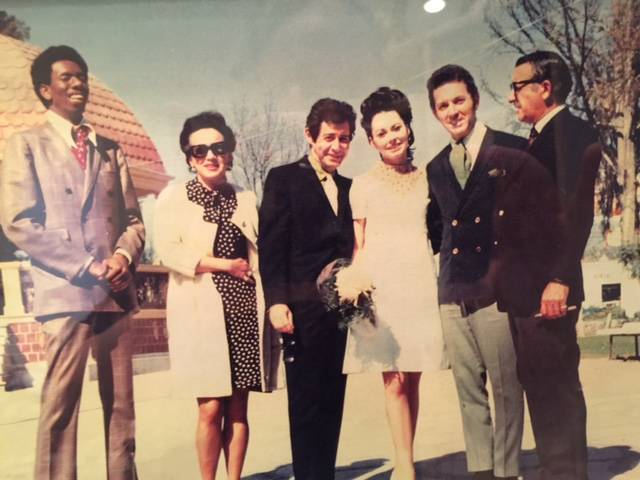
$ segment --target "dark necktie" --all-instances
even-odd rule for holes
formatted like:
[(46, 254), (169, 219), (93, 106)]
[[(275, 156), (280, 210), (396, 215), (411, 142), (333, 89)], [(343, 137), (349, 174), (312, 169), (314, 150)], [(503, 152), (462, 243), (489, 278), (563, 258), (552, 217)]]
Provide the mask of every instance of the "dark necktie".
[(533, 126), (530, 131), (528, 139), (528, 146), (531, 146), (535, 140), (539, 135), (539, 133), (536, 129), (535, 126)]
[(80, 126), (72, 128), (72, 136), (75, 140), (75, 144), (72, 148), (72, 152), (79, 163), (82, 170), (86, 170), (87, 156), (87, 138), (89, 133), (89, 129), (85, 126)]

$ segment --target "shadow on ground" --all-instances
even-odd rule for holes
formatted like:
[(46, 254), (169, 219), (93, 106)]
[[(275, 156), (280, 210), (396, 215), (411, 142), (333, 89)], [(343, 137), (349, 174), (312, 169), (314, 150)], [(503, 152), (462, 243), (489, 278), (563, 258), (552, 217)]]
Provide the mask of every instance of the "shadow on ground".
[[(633, 450), (628, 446), (611, 446), (601, 448), (589, 447), (588, 451), (589, 459), (589, 479), (594, 480), (610, 480), (617, 476), (629, 471), (636, 467), (640, 461), (640, 453)], [(427, 480), (467, 480), (472, 477), (466, 472), (466, 462), (464, 452), (457, 452), (443, 456), (420, 461), (416, 463), (417, 478)], [(537, 472), (538, 460), (534, 450), (524, 450), (521, 457), (521, 474), (525, 480), (540, 480)], [(390, 470), (371, 477), (369, 480), (388, 480), (390, 476)]]
[[(589, 447), (589, 476), (591, 480), (611, 480), (615, 477), (633, 469), (640, 463), (640, 453), (627, 446), (618, 445), (600, 448)], [(442, 456), (417, 462), (416, 467), (417, 478), (423, 480), (468, 480), (472, 477), (467, 472), (464, 452), (460, 451)], [(373, 459), (355, 462), (347, 466), (340, 466), (336, 472), (336, 480), (350, 480), (357, 477), (362, 477), (371, 480), (390, 480), (391, 469), (366, 478), (367, 473), (378, 469), (389, 461), (385, 459)], [(522, 452), (521, 467), (524, 480), (539, 480), (537, 472), (538, 461), (534, 450), (526, 450)], [(293, 473), (290, 465), (283, 465), (269, 472), (255, 474), (244, 478), (248, 480), (286, 480), (292, 478)]]
[[(341, 466), (337, 468), (336, 473), (335, 480), (350, 480), (354, 478), (359, 477), (377, 469), (389, 461), (386, 459), (373, 459), (354, 462), (347, 466)], [(254, 474), (243, 478), (246, 480), (285, 480), (293, 478), (293, 472), (291, 464), (280, 466), (269, 472)]]
[(1, 370), (0, 374), (4, 377), (6, 391), (11, 391), (33, 387), (34, 380), (27, 368), (27, 359), (18, 346), (18, 338), (15, 332), (12, 328), (7, 328), (7, 336), (4, 347), (5, 351), (2, 361)]

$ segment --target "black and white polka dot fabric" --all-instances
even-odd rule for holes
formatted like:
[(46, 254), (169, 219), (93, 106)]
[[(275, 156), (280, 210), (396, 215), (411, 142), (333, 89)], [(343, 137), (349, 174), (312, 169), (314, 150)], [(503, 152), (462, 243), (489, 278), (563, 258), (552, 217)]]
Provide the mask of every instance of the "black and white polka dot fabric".
[[(257, 305), (255, 285), (244, 281), (224, 272), (214, 272), (212, 275), (213, 281), (222, 299), (229, 349), (233, 388), (260, 390), (260, 361)], [(187, 183), (187, 194), (189, 200), (204, 207), (203, 220), (218, 224), (216, 237), (213, 243), (213, 256), (220, 258), (248, 258), (248, 253), (246, 239), (237, 226), (229, 221), (238, 205), (235, 192), (230, 185), (224, 184), (217, 189), (209, 190), (194, 179)]]

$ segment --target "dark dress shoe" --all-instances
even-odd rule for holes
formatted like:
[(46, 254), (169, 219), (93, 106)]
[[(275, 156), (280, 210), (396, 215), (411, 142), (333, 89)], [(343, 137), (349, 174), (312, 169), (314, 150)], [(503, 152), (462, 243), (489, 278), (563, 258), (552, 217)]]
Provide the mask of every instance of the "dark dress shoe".
[(473, 473), (473, 476), (474, 480), (495, 480), (495, 478), (493, 474), (493, 470), (489, 470), (487, 471), (478, 471)]

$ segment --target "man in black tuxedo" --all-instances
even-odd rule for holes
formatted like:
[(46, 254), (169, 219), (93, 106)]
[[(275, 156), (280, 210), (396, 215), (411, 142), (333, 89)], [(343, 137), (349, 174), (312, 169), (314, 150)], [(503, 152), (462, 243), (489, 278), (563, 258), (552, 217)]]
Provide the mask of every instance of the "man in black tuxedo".
[(587, 479), (586, 408), (578, 372), (580, 354), (575, 328), (584, 294), (580, 261), (592, 226), (594, 211), (594, 187), (601, 155), (601, 149), (596, 131), (584, 121), (573, 115), (564, 104), (572, 85), (571, 73), (559, 54), (547, 51), (537, 51), (518, 58), (512, 77), (510, 101), (514, 106), (519, 120), (532, 125), (528, 150), (551, 174), (560, 192), (564, 222), (556, 259), (548, 263), (546, 275), (549, 279), (539, 299), (535, 290), (531, 290), (531, 301), (539, 303), (539, 316), (509, 311), (518, 362), (518, 374), (526, 393), (543, 479)]
[[(507, 314), (498, 310), (493, 286), (487, 273), (494, 249), (492, 232), (495, 189), (497, 177), (488, 174), (494, 167), (495, 154), (512, 156), (507, 150), (496, 150), (497, 146), (522, 150), (526, 145), (525, 139), (490, 129), (475, 118), (479, 102), (479, 93), (473, 78), (467, 70), (457, 65), (446, 65), (433, 72), (427, 83), (430, 106), (435, 116), (450, 135), (451, 141), (427, 166), (430, 199), (427, 218), (429, 236), (435, 253), (440, 253), (438, 292), (444, 337), (456, 384), (462, 416), (468, 469), (477, 479), (516, 478), (518, 474), (523, 422), (523, 400), (522, 389), (517, 379), (515, 354)], [(493, 387), (494, 409), (493, 423), (486, 384), (487, 373)]]
[(309, 154), (296, 162), (272, 169), (267, 176), (260, 213), (259, 251), (261, 272), (270, 322), (284, 335), (287, 380), (290, 429), (294, 475), (297, 480), (329, 480), (334, 478), (337, 449), (343, 409), (346, 376), (341, 373), (347, 333), (339, 328), (335, 313), (327, 312), (316, 291), (316, 278), (327, 264), (340, 257), (351, 257), (353, 248), (353, 226), (349, 198), (350, 180), (338, 174), (337, 169), (348, 154), (355, 127), (355, 113), (349, 104), (325, 97), (314, 104), (306, 120), (305, 137), (310, 147)]

